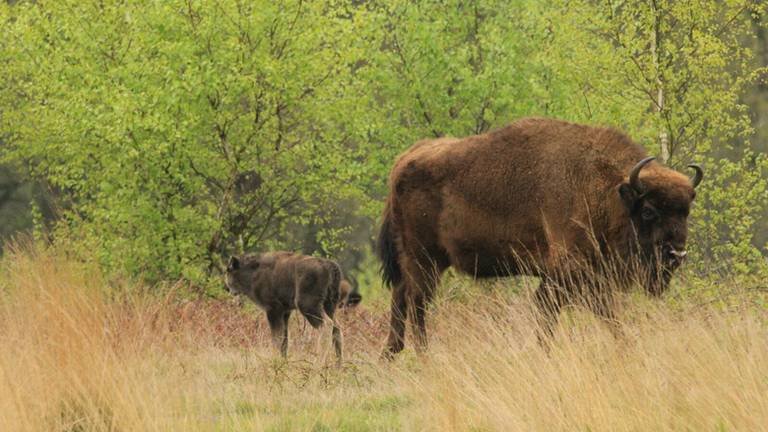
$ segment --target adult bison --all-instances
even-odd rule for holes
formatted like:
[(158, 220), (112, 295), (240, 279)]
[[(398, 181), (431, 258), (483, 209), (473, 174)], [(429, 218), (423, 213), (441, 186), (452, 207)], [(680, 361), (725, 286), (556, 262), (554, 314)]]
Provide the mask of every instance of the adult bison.
[[(385, 354), (391, 355), (403, 350), (406, 316), (412, 319), (417, 349), (426, 347), (425, 310), (444, 270), (449, 266), (477, 278), (527, 274), (541, 277), (541, 283), (533, 298), (550, 330), (563, 306), (578, 293), (590, 292), (588, 285), (609, 268), (621, 283), (642, 282), (650, 294), (660, 295), (667, 287), (672, 274), (686, 256), (687, 216), (703, 173), (698, 165), (688, 165), (696, 172), (692, 179), (660, 164), (624, 134), (612, 129), (587, 126), (552, 119), (526, 118), (491, 132), (461, 139), (447, 138), (419, 141), (398, 158), (390, 174), (388, 195), (377, 247), (385, 283), (392, 286), (391, 326)], [(595, 312), (610, 318), (612, 309), (599, 299), (593, 302)]]

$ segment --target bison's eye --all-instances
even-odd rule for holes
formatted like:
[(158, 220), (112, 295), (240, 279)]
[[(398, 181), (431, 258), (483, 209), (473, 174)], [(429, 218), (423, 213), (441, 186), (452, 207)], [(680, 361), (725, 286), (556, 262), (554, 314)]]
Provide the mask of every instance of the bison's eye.
[(642, 219), (647, 222), (651, 222), (657, 218), (657, 213), (652, 209), (646, 207), (642, 210), (641, 215)]

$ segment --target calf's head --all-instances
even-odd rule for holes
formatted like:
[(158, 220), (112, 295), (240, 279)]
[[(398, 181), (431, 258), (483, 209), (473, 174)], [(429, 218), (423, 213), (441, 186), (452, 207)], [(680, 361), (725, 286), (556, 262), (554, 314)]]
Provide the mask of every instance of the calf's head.
[(249, 292), (254, 273), (259, 269), (259, 260), (254, 258), (232, 256), (230, 259), (226, 268), (225, 279), (225, 285), (228, 291), (234, 295), (245, 295)]
[(696, 194), (695, 189), (703, 179), (703, 170), (697, 165), (687, 165), (695, 171), (691, 178), (658, 164), (648, 165), (656, 158), (650, 157), (639, 161), (629, 173), (628, 181), (619, 186), (620, 197), (628, 212), (634, 237), (633, 244), (648, 278), (646, 289), (650, 294), (659, 295), (665, 292), (673, 271), (678, 268), (687, 255), (686, 246), (688, 230), (687, 221), (691, 206)]

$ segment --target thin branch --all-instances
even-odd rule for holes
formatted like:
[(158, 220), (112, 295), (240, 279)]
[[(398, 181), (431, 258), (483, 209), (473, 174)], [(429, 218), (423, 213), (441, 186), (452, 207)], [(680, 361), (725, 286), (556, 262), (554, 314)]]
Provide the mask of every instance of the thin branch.
[(189, 165), (193, 172), (200, 177), (220, 190), (220, 191), (225, 192), (225, 187), (218, 180), (213, 177), (209, 176), (205, 174), (196, 167), (191, 157), (189, 156), (187, 157)]
[[(428, 111), (426, 105), (421, 96), (417, 91), (415, 96), (420, 107), (424, 118), (432, 132), (435, 137), (441, 137), (443, 134), (435, 128), (433, 122), (432, 117)], [(408, 63), (405, 57), (404, 53), (398, 40), (396, 34), (393, 33), (392, 38), (393, 42), (393, 46), (400, 59), (403, 66), (406, 71), (408, 70)]]

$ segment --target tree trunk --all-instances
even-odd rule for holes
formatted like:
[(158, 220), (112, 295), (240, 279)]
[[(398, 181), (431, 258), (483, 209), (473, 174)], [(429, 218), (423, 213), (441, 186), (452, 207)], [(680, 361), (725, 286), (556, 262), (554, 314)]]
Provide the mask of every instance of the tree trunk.
[[(661, 11), (657, 8), (656, 1), (652, 2), (654, 13), (654, 25), (651, 43), (651, 50), (654, 66), (656, 81), (656, 99), (654, 109), (661, 119), (664, 108), (664, 85), (660, 68), (660, 55)], [(659, 158), (662, 163), (667, 163), (670, 157), (669, 139), (667, 131), (662, 127), (659, 133), (660, 150), (660, 154)]]

